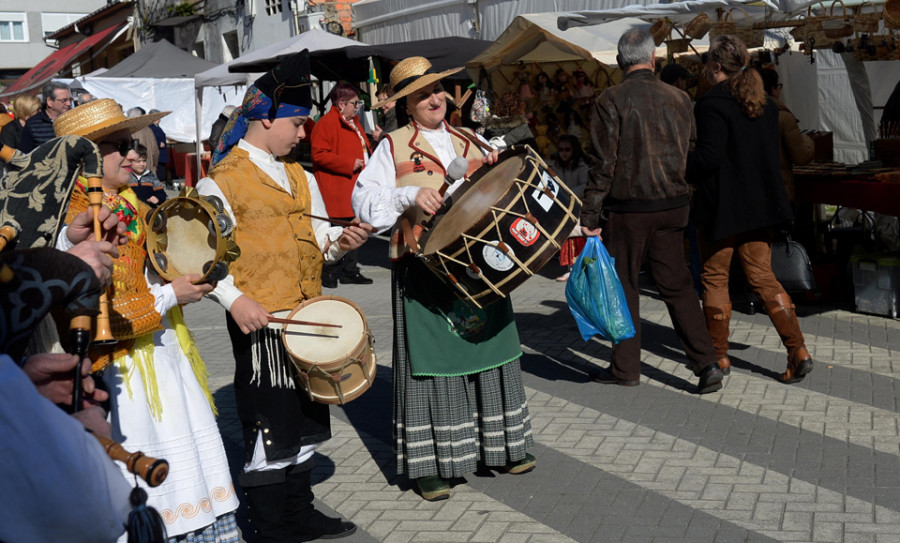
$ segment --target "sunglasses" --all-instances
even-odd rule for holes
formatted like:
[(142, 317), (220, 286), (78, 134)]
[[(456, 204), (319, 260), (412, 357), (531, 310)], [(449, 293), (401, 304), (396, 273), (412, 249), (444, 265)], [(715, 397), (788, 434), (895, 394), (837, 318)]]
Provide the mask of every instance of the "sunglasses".
[(115, 147), (120, 155), (124, 157), (132, 150), (136, 150), (139, 141), (134, 139), (130, 140), (123, 140), (116, 142), (112, 142), (104, 141), (99, 143), (99, 145), (109, 145)]

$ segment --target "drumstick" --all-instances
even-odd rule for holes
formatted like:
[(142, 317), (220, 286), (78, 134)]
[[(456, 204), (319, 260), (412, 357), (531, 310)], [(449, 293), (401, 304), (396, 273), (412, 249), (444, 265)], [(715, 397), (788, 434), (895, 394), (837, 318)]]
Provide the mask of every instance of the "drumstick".
[(325, 217), (314, 215), (308, 213), (304, 213), (304, 215), (314, 219), (330, 222), (336, 225), (345, 227), (355, 225), (352, 222), (343, 220)]
[(291, 324), (312, 326), (333, 327), (338, 328), (342, 328), (342, 325), (336, 324), (331, 324), (315, 322), (286, 319), (281, 318), (269, 317), (268, 321), (272, 323), (287, 324)]

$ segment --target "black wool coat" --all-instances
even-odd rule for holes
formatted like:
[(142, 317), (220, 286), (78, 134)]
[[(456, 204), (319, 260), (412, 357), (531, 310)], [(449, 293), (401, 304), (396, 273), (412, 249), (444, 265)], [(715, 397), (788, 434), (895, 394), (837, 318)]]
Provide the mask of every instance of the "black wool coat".
[(695, 149), (688, 154), (688, 179), (696, 188), (693, 200), (693, 217), (696, 225), (713, 241), (722, 239), (731, 235), (780, 224), (792, 220), (793, 216), (780, 172), (779, 110), (776, 104), (768, 97), (762, 117), (752, 119), (743, 114), (739, 102), (719, 83), (697, 100), (695, 108), (697, 127), (697, 139)]

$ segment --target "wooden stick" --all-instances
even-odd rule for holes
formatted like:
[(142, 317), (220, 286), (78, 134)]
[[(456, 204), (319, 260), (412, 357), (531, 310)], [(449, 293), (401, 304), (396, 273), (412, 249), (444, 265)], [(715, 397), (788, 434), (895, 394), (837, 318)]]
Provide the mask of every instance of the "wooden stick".
[(315, 322), (286, 319), (273, 317), (269, 317), (268, 321), (273, 323), (302, 325), (313, 326), (331, 327), (338, 328), (342, 328), (342, 325)]
[(313, 219), (316, 219), (329, 222), (333, 224), (346, 227), (351, 226), (354, 224), (352, 222), (343, 220), (336, 219), (314, 215), (308, 213), (304, 213), (304, 215), (309, 217)]

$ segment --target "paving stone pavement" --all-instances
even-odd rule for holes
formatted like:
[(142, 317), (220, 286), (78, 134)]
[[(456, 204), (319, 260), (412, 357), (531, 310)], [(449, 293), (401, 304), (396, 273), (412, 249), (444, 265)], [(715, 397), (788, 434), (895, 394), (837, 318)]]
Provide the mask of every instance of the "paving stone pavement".
[[(641, 294), (644, 345), (641, 385), (634, 388), (598, 385), (588, 378), (592, 369), (608, 364), (612, 346), (604, 340), (582, 341), (565, 302), (564, 285), (553, 280), (560, 270), (552, 263), (512, 293), (523, 351), (522, 367), (536, 444), (537, 469), (517, 477), (484, 469), (455, 483), (450, 501), (425, 503), (394, 470), (391, 443), (391, 342), (390, 276), (384, 240), (374, 239), (361, 250), (362, 272), (376, 281), (371, 285), (343, 285), (323, 292), (349, 298), (362, 308), (375, 339), (378, 368), (374, 386), (359, 399), (332, 410), (333, 438), (320, 447), (314, 477), (318, 508), (354, 521), (360, 528), (346, 543), (373, 542), (707, 542), (768, 541), (900, 543), (900, 362), (893, 364), (900, 347), (900, 321), (858, 314), (843, 309), (800, 304), (801, 326), (817, 365), (802, 383), (788, 386), (776, 381), (786, 361), (779, 337), (764, 314), (734, 313), (731, 336), (733, 369), (721, 392), (702, 396), (694, 394), (696, 379), (690, 372), (664, 306), (650, 284)], [(219, 409), (219, 424), (233, 471), (241, 468), (242, 454), (232, 386), (233, 359), (221, 307), (204, 300), (184, 310), (211, 373), (210, 383)], [(242, 530), (247, 527), (244, 508), (238, 514)]]

